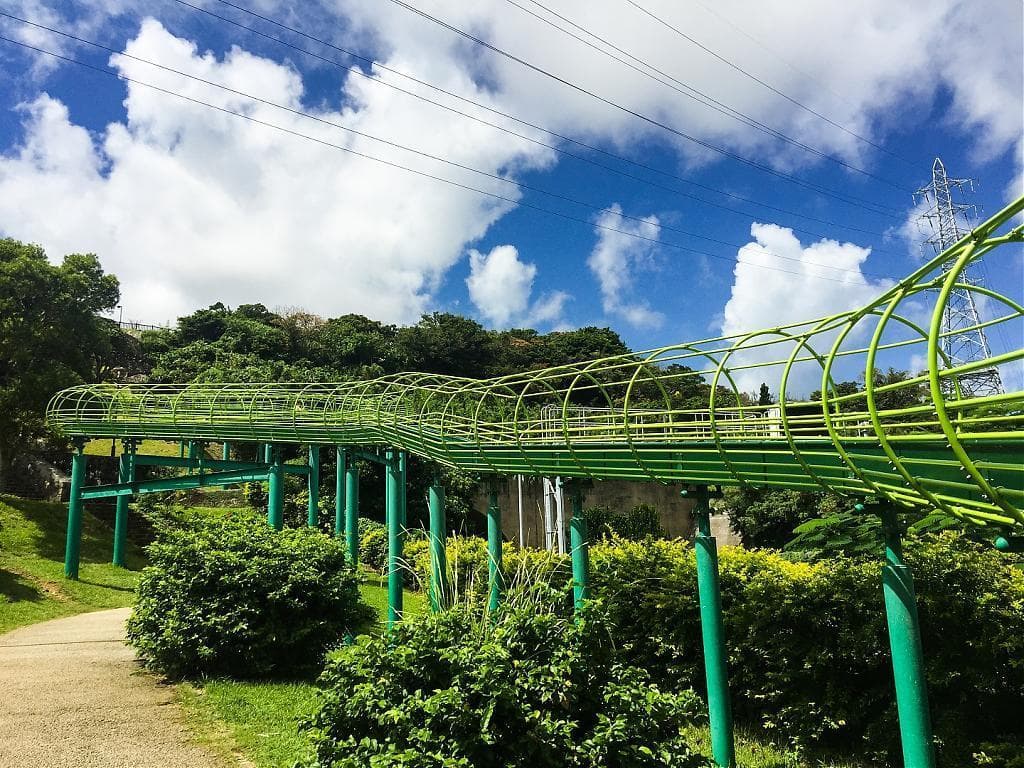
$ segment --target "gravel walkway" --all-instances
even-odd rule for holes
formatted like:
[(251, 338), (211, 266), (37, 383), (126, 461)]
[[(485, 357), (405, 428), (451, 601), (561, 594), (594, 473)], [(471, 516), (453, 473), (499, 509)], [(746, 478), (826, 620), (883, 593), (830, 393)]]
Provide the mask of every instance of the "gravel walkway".
[(39, 623), (0, 636), (0, 766), (10, 768), (216, 768), (223, 764), (207, 750), (196, 744), (186, 728), (172, 688), (161, 686), (149, 675), (141, 672), (134, 660), (133, 651), (124, 644), (124, 624), (131, 609), (118, 609), (91, 613)]

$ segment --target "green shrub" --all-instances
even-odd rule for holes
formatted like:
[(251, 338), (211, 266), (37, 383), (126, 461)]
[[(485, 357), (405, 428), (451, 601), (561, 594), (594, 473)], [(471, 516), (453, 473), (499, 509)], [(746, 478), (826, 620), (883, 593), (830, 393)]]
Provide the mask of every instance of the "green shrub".
[(607, 507), (599, 506), (585, 509), (583, 514), (587, 524), (589, 537), (593, 540), (616, 537), (628, 540), (642, 540), (648, 538), (662, 538), (665, 534), (660, 522), (660, 517), (655, 507), (647, 504), (638, 504), (625, 513), (614, 511)]
[[(513, 590), (537, 583), (548, 584), (558, 589), (565, 588), (567, 592), (571, 575), (570, 561), (567, 556), (531, 548), (522, 549), (506, 541), (502, 549), (502, 561), (505, 587)], [(452, 536), (446, 540), (446, 556), (450, 596), (455, 601), (485, 595), (489, 589), (487, 541), (479, 537)], [(407, 564), (416, 571), (415, 585), (424, 588), (429, 584), (431, 563), (428, 543), (424, 540), (422, 547), (416, 543), (406, 545), (405, 551)]]
[(645, 671), (617, 663), (606, 620), (594, 612), (579, 623), (533, 604), (520, 603), (496, 615), (483, 615), (462, 605), (446, 612), (402, 622), (386, 637), (362, 638), (333, 657), (322, 677), (321, 707), (310, 723), (320, 768), (502, 768), (542, 766), (553, 768), (666, 768), (710, 765), (705, 759), (692, 753), (681, 732), (699, 718), (700, 702), (692, 692), (667, 693), (652, 685)]
[[(880, 563), (836, 558), (796, 564), (775, 553), (723, 548), (720, 560), (722, 597), (733, 703), (739, 720), (763, 725), (798, 745), (842, 747), (860, 753), (897, 755), (893, 683), (880, 581)], [(993, 550), (986, 550), (951, 533), (907, 542), (907, 557), (916, 578), (927, 676), (935, 730), (950, 765), (962, 763), (968, 745), (1020, 735), (1021, 725), (1017, 715), (1024, 707), (1024, 576)], [(653, 542), (642, 545), (622, 542), (592, 548), (594, 593), (608, 607), (624, 660), (646, 668), (662, 686), (703, 688), (703, 667), (693, 550), (682, 542)]]
[(383, 524), (366, 518), (359, 518), (358, 524), (359, 540), (359, 554), (360, 562), (379, 571), (385, 570), (387, 565), (388, 539), (387, 527)]
[(184, 516), (159, 528), (157, 541), (148, 548), (150, 564), (142, 573), (138, 589), (138, 599), (128, 625), (128, 636), (146, 665), (170, 677), (225, 676), (244, 678), (298, 674), (321, 666), (326, 651), (340, 642), (343, 636), (371, 618), (369, 609), (359, 601), (357, 576), (345, 565), (344, 548), (339, 541), (307, 529), (271, 530), (261, 518), (249, 513), (235, 517)]
[[(382, 573), (387, 571), (388, 565), (388, 530), (385, 524), (365, 518), (359, 518), (358, 528), (359, 534), (359, 554), (361, 563)], [(405, 540), (403, 548), (403, 555), (404, 567), (409, 568), (412, 561), (410, 550), (415, 557), (419, 552), (419, 547), (413, 546), (413, 542), (426, 541), (427, 535), (425, 531), (419, 528), (410, 528), (405, 530)], [(408, 586), (416, 586), (416, 579), (410, 574), (406, 579)]]

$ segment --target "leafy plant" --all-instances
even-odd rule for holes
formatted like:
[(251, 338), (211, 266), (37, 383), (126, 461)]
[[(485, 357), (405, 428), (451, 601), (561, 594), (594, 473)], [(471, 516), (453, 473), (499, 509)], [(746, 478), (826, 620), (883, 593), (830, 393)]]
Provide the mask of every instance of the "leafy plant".
[(693, 692), (668, 693), (652, 684), (646, 671), (620, 663), (615, 656), (608, 622), (598, 608), (578, 622), (545, 608), (549, 595), (537, 587), (538, 600), (515, 600), (496, 615), (488, 615), (464, 603), (443, 613), (405, 621), (384, 637), (363, 637), (333, 657), (320, 681), (324, 689), (320, 709), (309, 723), (320, 768), (398, 768), (510, 768), (518, 766), (638, 768), (709, 766), (706, 759), (692, 753), (683, 730), (699, 719), (700, 704)]
[[(828, 557), (813, 563), (791, 561), (776, 553), (724, 547), (720, 556), (721, 586), (732, 698), (738, 721), (762, 725), (793, 744), (813, 748), (842, 748), (888, 761), (898, 754), (892, 674), (881, 589), (881, 551), (875, 560)], [(948, 764), (963, 764), (980, 740), (1020, 739), (1021, 725), (1015, 714), (1024, 710), (1024, 575), (999, 553), (951, 533), (907, 541), (906, 556), (915, 575), (931, 710), (942, 753)], [(592, 547), (594, 594), (607, 606), (623, 661), (649, 670), (659, 686), (703, 689), (703, 660), (693, 551), (686, 543), (657, 541), (639, 544), (621, 541)]]
[(150, 564), (140, 578), (137, 603), (128, 624), (128, 637), (147, 666), (173, 678), (204, 676), (226, 676), (244, 678), (298, 674), (319, 668), (328, 650), (370, 618), (370, 610), (359, 601), (357, 576), (346, 566), (343, 546), (334, 539), (304, 528), (274, 532), (261, 518), (247, 512), (238, 516), (211, 517), (187, 514), (160, 524), (157, 541), (148, 548)]
[(640, 540), (652, 537), (663, 537), (664, 533), (657, 510), (653, 506), (646, 504), (638, 504), (627, 512), (618, 512), (601, 506), (584, 509), (584, 517), (587, 522), (589, 536), (594, 540), (616, 536), (628, 540)]

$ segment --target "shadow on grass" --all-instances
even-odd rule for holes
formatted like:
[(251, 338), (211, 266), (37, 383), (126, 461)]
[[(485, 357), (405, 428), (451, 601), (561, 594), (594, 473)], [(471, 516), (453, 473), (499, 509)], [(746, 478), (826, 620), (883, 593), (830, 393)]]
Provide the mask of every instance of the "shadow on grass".
[(119, 592), (134, 593), (136, 590), (135, 586), (127, 586), (115, 584), (108, 581), (95, 581), (79, 578), (79, 583)]
[[(37, 529), (34, 533), (33, 552), (40, 557), (63, 563), (65, 552), (67, 520), (67, 505), (5, 496), (3, 500), (5, 504), (19, 512), (25, 520)], [(84, 563), (109, 563), (112, 558), (113, 542), (113, 533), (109, 526), (103, 524), (85, 510), (82, 521), (82, 535), (79, 560)], [(129, 570), (138, 570), (144, 565), (143, 559), (135, 547), (130, 545), (128, 549)]]
[(0, 568), (0, 597), (4, 598), (9, 602), (22, 602), (26, 601), (37, 602), (44, 600), (44, 594), (33, 584), (20, 575)]

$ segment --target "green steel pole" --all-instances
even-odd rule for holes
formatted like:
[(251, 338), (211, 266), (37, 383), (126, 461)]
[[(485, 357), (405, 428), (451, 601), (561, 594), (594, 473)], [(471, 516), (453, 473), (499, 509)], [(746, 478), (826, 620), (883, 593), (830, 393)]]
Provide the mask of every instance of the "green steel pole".
[(488, 546), (489, 599), (488, 606), (492, 613), (496, 611), (500, 605), (503, 588), (504, 575), (502, 569), (502, 532), (501, 511), (498, 501), (497, 482), (491, 481), (487, 514)]
[(85, 476), (87, 458), (83, 452), (84, 442), (79, 440), (75, 442), (75, 448), (72, 458), (71, 480), (69, 500), (64, 572), (66, 577), (77, 580), (79, 575), (80, 548), (82, 523), (81, 521), (83, 504), (81, 494)]
[(335, 495), (335, 509), (334, 532), (336, 537), (341, 537), (345, 530), (345, 502), (346, 496), (345, 479), (347, 459), (347, 454), (344, 448), (336, 445), (336, 472)]
[(732, 768), (735, 764), (733, 727), (728, 682), (727, 662), (721, 604), (717, 547), (715, 538), (711, 535), (709, 494), (707, 486), (697, 486), (695, 494), (696, 504), (694, 509), (697, 525), (697, 532), (694, 540), (706, 678), (708, 693), (708, 703), (713, 759), (717, 765)]
[(446, 554), (446, 535), (447, 531), (445, 501), (445, 492), (439, 475), (435, 475), (429, 490), (428, 502), (429, 510), (431, 577), (429, 587), (430, 608), (436, 612), (447, 606), (449, 595)]
[(407, 491), (406, 484), (404, 479), (407, 475), (407, 464), (408, 456), (406, 451), (402, 450), (397, 450), (398, 458), (400, 466), (400, 472), (403, 479), (400, 488), (401, 495), (400, 506), (402, 517), (401, 523), (404, 529), (407, 524)]
[(345, 514), (344, 527), (346, 542), (348, 550), (349, 561), (353, 567), (357, 566), (359, 561), (359, 530), (358, 526), (359, 508), (359, 470), (354, 460), (346, 464), (345, 475)]
[(185, 458), (185, 441), (179, 441), (179, 458)]
[(271, 464), (273, 460), (273, 446), (269, 443), (265, 443), (262, 448), (263, 456), (263, 463)]
[(885, 564), (883, 568), (883, 588), (892, 659), (904, 768), (934, 768), (935, 762), (929, 708), (914, 584), (911, 570), (904, 562), (899, 527), (893, 508), (885, 504), (880, 511), (885, 535)]
[(269, 445), (266, 453), (270, 454), (271, 464), (268, 474), (268, 523), (274, 530), (283, 530), (284, 478), (280, 452)]
[(577, 489), (573, 489), (572, 498), (572, 516), (570, 522), (570, 536), (574, 607), (575, 612), (579, 613), (590, 596), (589, 581), (589, 547), (587, 523), (583, 515), (583, 494)]
[(403, 582), (401, 566), (403, 544), (402, 523), (404, 517), (402, 508), (404, 478), (399, 451), (388, 448), (386, 462), (386, 512), (388, 532), (388, 608), (387, 627), (391, 627), (400, 619), (403, 609)]
[[(127, 546), (127, 532), (130, 496), (118, 496), (116, 500), (116, 506), (114, 536), (112, 563), (116, 566), (125, 567), (125, 554)], [(128, 483), (135, 480), (135, 468), (134, 459), (135, 445), (133, 440), (124, 440), (122, 444), (122, 452), (119, 462), (119, 483)]]
[(308, 499), (307, 522), (308, 527), (314, 528), (318, 527), (319, 505), (319, 483), (320, 449), (319, 445), (309, 445), (308, 462), (309, 471), (307, 477)]
[(222, 460), (226, 461), (230, 460), (230, 443), (227, 441), (222, 441)]

